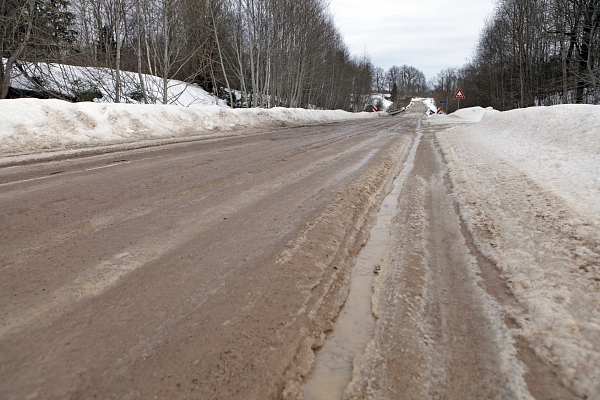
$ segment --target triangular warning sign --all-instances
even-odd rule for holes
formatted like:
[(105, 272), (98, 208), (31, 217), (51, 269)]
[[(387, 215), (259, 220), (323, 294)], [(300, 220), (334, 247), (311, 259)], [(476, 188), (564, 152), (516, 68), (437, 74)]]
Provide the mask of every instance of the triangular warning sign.
[(458, 89), (458, 90), (454, 96), (454, 99), (465, 99), (465, 96), (462, 90), (463, 89)]

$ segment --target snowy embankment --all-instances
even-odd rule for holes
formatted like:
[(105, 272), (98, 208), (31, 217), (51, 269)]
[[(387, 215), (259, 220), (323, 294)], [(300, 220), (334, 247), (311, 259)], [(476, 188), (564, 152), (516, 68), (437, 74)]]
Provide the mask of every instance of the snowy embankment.
[[(116, 71), (110, 68), (84, 67), (61, 64), (36, 63), (20, 62), (20, 69), (15, 67), (11, 68), (11, 87), (18, 90), (37, 92), (45, 90), (63, 97), (77, 99), (81, 101), (93, 101), (97, 103), (114, 103), (116, 98)], [(142, 78), (147, 99), (149, 104), (163, 104), (164, 90), (164, 82), (161, 78), (156, 76), (125, 71), (120, 71), (120, 103), (140, 104), (147, 102), (144, 98), (140, 79)], [(166, 88), (167, 104), (188, 107), (201, 107), (213, 105), (227, 107), (226, 102), (207, 92), (200, 86), (173, 79), (168, 79)], [(1, 60), (6, 64), (6, 58)]]
[[(26, 91), (39, 91), (41, 84), (44, 89), (68, 98), (87, 99), (94, 102), (71, 103), (58, 100), (19, 99), (0, 101), (0, 154), (33, 153), (42, 151), (78, 149), (88, 147), (137, 143), (148, 140), (163, 139), (177, 140), (197, 136), (218, 136), (229, 135), (248, 128), (255, 129), (329, 122), (351, 119), (377, 117), (379, 114), (367, 113), (354, 114), (342, 111), (325, 111), (277, 108), (271, 109), (230, 109), (224, 101), (217, 98), (196, 85), (176, 80), (168, 80), (166, 97), (169, 105), (162, 105), (164, 90), (162, 78), (120, 70), (121, 90), (121, 103), (115, 104), (115, 70), (104, 68), (82, 67), (59, 64), (33, 63), (23, 62), (20, 69), (11, 69), (11, 87)], [(143, 79), (145, 89), (150, 105), (143, 104), (140, 79)]]
[(372, 104), (375, 105), (379, 106), (379, 111), (388, 111), (393, 104), (393, 102), (387, 99), (386, 98), (384, 94), (380, 93), (377, 93), (372, 95)]
[(514, 337), (522, 338), (545, 364), (555, 366), (564, 385), (583, 398), (600, 398), (600, 296), (600, 106), (564, 105), (501, 112), (479, 108), (465, 109), (448, 116), (432, 116), (429, 123), (455, 125), (437, 134), (438, 140), (448, 164), (449, 174), (463, 218), (478, 248), (497, 265), (516, 300), (515, 304), (507, 305), (507, 313), (520, 325)]
[(128, 143), (151, 139), (179, 138), (208, 135), (212, 136), (231, 135), (235, 132), (251, 128), (255, 129), (339, 121), (343, 120), (379, 117), (378, 113), (362, 113), (354, 114), (339, 110), (331, 111), (280, 108), (266, 109), (232, 109), (215, 106), (195, 107), (191, 108), (159, 105), (118, 104), (102, 103), (72, 103), (56, 100), (18, 99), (0, 101), (0, 154), (8, 154)]
[(504, 112), (500, 112), (490, 109), (474, 108), (464, 109), (448, 116), (433, 116), (428, 120), (436, 123), (452, 121), (458, 123), (480, 123), (461, 130), (463, 136), (495, 151), (505, 161), (515, 165), (537, 183), (569, 203), (573, 207), (593, 218), (600, 218), (600, 106), (564, 105), (562, 106), (531, 108)]
[(428, 110), (427, 115), (437, 114), (437, 107), (436, 107), (434, 99), (430, 98), (421, 98), (419, 99), (414, 99), (411, 101), (415, 101), (419, 100), (423, 102), (423, 104), (427, 106)]

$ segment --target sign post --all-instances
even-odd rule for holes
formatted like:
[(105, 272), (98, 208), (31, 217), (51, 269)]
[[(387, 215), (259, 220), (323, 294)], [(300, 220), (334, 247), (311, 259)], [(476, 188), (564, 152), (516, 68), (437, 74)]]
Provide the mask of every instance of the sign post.
[(459, 88), (453, 98), (458, 100), (458, 109), (460, 109), (460, 100), (465, 98), (464, 92)]
[(446, 111), (447, 114), (447, 100), (440, 100), (439, 102), (442, 106), (443, 108), (445, 105)]

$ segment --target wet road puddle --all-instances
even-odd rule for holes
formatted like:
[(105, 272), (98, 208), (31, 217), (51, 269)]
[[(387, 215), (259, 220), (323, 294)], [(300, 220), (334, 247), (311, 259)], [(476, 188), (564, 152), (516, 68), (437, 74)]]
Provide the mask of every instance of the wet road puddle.
[(303, 386), (304, 400), (333, 400), (342, 399), (345, 388), (351, 382), (354, 358), (365, 351), (367, 345), (374, 335), (375, 329), (375, 320), (372, 311), (373, 282), (387, 253), (390, 236), (391, 223), (397, 212), (399, 196), (405, 181), (412, 169), (418, 146), (422, 135), (420, 119), (415, 140), (402, 170), (395, 180), (393, 189), (385, 198), (377, 215), (377, 223), (371, 228), (369, 240), (360, 252), (352, 270), (351, 285), (348, 297), (334, 325), (334, 329), (328, 336), (323, 346), (316, 353), (315, 368)]

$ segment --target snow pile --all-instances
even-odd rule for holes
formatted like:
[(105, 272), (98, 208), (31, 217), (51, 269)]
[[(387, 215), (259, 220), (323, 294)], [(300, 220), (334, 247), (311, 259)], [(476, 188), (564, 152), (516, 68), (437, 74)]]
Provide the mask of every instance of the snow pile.
[(147, 139), (174, 138), (202, 135), (227, 135), (234, 131), (250, 128), (262, 128), (331, 122), (352, 119), (380, 117), (379, 113), (361, 113), (355, 114), (339, 110), (327, 111), (279, 108), (269, 109), (233, 109), (211, 106), (192, 108), (158, 105), (117, 104), (97, 103), (71, 103), (59, 100), (17, 99), (0, 101), (0, 153), (33, 152), (43, 150), (104, 145), (134, 142)]
[(449, 115), (438, 114), (430, 116), (427, 122), (434, 124), (457, 124), (462, 123), (467, 124), (480, 122), (484, 116), (490, 114), (499, 112), (490, 107), (486, 108), (478, 107), (474, 107), (470, 108), (461, 109)]
[[(21, 62), (23, 72), (14, 66), (11, 71), (11, 87), (22, 90), (35, 91), (41, 91), (40, 86), (47, 90), (57, 93), (67, 98), (110, 103), (115, 102), (115, 82), (116, 74), (115, 70), (106, 68), (82, 67), (59, 64), (33, 63)], [(191, 84), (176, 80), (169, 80), (167, 87), (168, 104), (189, 107), (215, 105), (227, 107), (226, 102), (218, 99), (197, 85)], [(140, 81), (140, 77), (137, 73), (120, 71), (121, 85), (121, 103), (143, 103)], [(142, 74), (145, 88), (148, 95), (150, 104), (163, 104), (163, 80), (155, 76)], [(4, 64), (7, 59), (3, 59)]]
[(461, 110), (441, 120), (475, 121), (480, 118), (480, 123), (463, 129), (461, 133), (465, 139), (494, 150), (504, 161), (517, 166), (535, 182), (563, 199), (580, 212), (596, 219), (600, 219), (600, 107), (591, 105), (562, 105), (558, 106), (533, 108), (501, 112), (478, 108)]
[[(436, 107), (434, 99), (430, 98), (426, 98), (428, 99), (417, 99), (419, 100), (423, 102), (423, 104), (427, 106), (428, 110), (429, 111), (425, 114), (427, 115), (436, 114), (437, 112), (437, 107)], [(414, 102), (416, 99), (413, 99)]]
[[(448, 163), (449, 175), (460, 206), (460, 211), (477, 246), (500, 270), (517, 302), (507, 305), (507, 312), (521, 326), (514, 334), (523, 337), (545, 363), (556, 368), (564, 385), (583, 398), (600, 398), (600, 306), (600, 106), (562, 105), (517, 110), (506, 112), (486, 111), (479, 123), (455, 125), (437, 134), (438, 141)], [(466, 109), (461, 111), (467, 118), (443, 118), (444, 121), (463, 121), (480, 114), (481, 110)]]
[(383, 111), (388, 111), (389, 109), (393, 104), (393, 102), (385, 98), (384, 94), (374, 94), (372, 97), (372, 104), (375, 105), (381, 104), (383, 106), (378, 110)]

